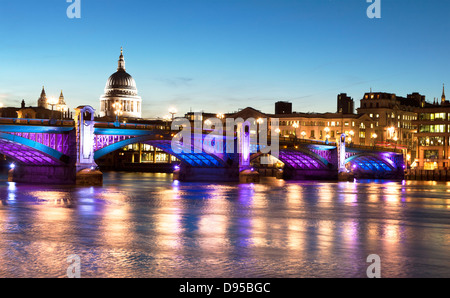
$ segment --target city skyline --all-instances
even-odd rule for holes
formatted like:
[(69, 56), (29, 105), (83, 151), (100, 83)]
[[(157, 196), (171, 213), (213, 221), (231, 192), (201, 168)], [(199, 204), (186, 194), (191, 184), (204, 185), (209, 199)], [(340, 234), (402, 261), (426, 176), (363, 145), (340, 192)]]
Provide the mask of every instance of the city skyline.
[(370, 4), (362, 0), (351, 0), (345, 5), (332, 1), (287, 1), (281, 4), (274, 1), (166, 1), (162, 3), (154, 1), (130, 1), (125, 4), (115, 1), (81, 2), (81, 19), (69, 19), (65, 13), (69, 3), (55, 0), (49, 1), (2, 2), (0, 33), (7, 42), (0, 49), (4, 64), (0, 73), (0, 102), (6, 106), (19, 106), (23, 98), (27, 105), (35, 105), (43, 85), (49, 96), (57, 97), (62, 89), (70, 108), (89, 103), (99, 112), (99, 98), (103, 94), (106, 81), (116, 68), (121, 45), (127, 62), (127, 70), (134, 78), (143, 101), (143, 117), (162, 117), (174, 105), (181, 115), (189, 111), (210, 111), (228, 113), (250, 106), (271, 113), (275, 101), (291, 101), (294, 110), (304, 112), (335, 112), (337, 94), (346, 93), (357, 101), (371, 89), (375, 92), (388, 92), (403, 96), (415, 92), (425, 95), (429, 102), (441, 95), (443, 83), (447, 83), (449, 62), (445, 54), (450, 42), (445, 33), (449, 26), (444, 14), (449, 5), (443, 1), (411, 3), (405, 1), (382, 1), (381, 19), (369, 19), (365, 11)]

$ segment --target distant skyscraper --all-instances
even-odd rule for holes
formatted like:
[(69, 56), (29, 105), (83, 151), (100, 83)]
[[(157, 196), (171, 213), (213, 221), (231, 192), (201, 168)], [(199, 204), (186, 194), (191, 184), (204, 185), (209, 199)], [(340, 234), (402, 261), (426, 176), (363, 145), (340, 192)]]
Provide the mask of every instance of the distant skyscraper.
[(109, 117), (114, 117), (117, 106), (113, 107), (115, 103), (119, 103), (122, 111), (121, 117), (132, 118), (141, 118), (142, 113), (141, 112), (142, 99), (138, 94), (135, 81), (132, 76), (127, 73), (125, 69), (125, 62), (123, 54), (123, 49), (121, 49), (121, 53), (119, 58), (117, 72), (111, 75), (107, 81), (104, 94), (100, 98), (100, 117), (108, 116)]

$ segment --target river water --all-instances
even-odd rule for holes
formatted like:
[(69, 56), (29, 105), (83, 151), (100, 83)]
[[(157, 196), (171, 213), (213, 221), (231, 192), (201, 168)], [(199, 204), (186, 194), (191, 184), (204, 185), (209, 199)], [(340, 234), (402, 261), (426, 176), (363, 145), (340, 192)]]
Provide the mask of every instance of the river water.
[(22, 185), (7, 182), (4, 176), (0, 177), (0, 277), (67, 277), (68, 259), (69, 255), (79, 255), (81, 263), (81, 277), (322, 277), (365, 277), (368, 266), (367, 257), (371, 254), (379, 255), (381, 262), (381, 277), (450, 277), (450, 184), (445, 183), (408, 181), (400, 182), (367, 181), (347, 182), (294, 182), (268, 178), (257, 184), (219, 183), (193, 183), (173, 182), (170, 174), (105, 172), (103, 187), (48, 186)]

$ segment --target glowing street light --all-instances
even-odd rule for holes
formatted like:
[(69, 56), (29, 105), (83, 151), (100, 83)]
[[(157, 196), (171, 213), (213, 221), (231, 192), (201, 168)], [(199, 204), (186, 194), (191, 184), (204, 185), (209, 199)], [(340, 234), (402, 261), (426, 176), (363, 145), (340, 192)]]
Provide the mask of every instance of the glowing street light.
[(331, 136), (329, 136), (330, 128), (329, 127), (325, 127), (324, 131), (325, 131), (326, 136), (325, 137), (328, 142), (328, 138)]
[(350, 135), (348, 139), (349, 143), (352, 143), (353, 138), (355, 134), (353, 130), (352, 129), (349, 133), (349, 135)]
[(302, 131), (301, 133), (303, 140), (306, 136), (308, 134), (304, 131)]
[(293, 126), (294, 130), (294, 135), (296, 139), (297, 136), (296, 131), (299, 126), (300, 125), (296, 122), (294, 122), (292, 126)]
[(114, 113), (116, 116), (116, 121), (115, 125), (117, 126), (121, 125), (119, 123), (119, 115), (120, 117), (123, 113), (122, 109), (123, 107), (121, 103), (119, 102), (115, 102), (112, 106), (114, 109)]
[(177, 112), (177, 109), (173, 107), (169, 108), (169, 113), (170, 113), (172, 117), (172, 122), (174, 118), (174, 116)]
[(372, 137), (374, 141), (373, 142), (373, 146), (375, 146), (376, 138), (378, 137), (376, 133), (374, 133), (370, 136)]
[(219, 119), (224, 119), (225, 117), (226, 116), (222, 113), (219, 113), (215, 116)]

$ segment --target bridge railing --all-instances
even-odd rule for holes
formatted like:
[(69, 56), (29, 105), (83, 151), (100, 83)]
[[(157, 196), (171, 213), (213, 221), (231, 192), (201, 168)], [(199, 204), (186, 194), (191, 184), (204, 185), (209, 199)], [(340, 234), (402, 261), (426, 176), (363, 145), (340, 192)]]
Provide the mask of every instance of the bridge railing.
[(37, 125), (41, 126), (45, 125), (54, 126), (74, 126), (74, 120), (66, 119), (44, 119), (22, 118), (8, 118), (0, 117), (0, 124), (4, 124), (25, 125)]
[(129, 129), (133, 129), (154, 130), (165, 130), (170, 131), (170, 128), (167, 127), (163, 125), (154, 124), (136, 123), (118, 122), (120, 123), (114, 122), (105, 122), (95, 121), (95, 122), (94, 126), (98, 128), (112, 128)]

